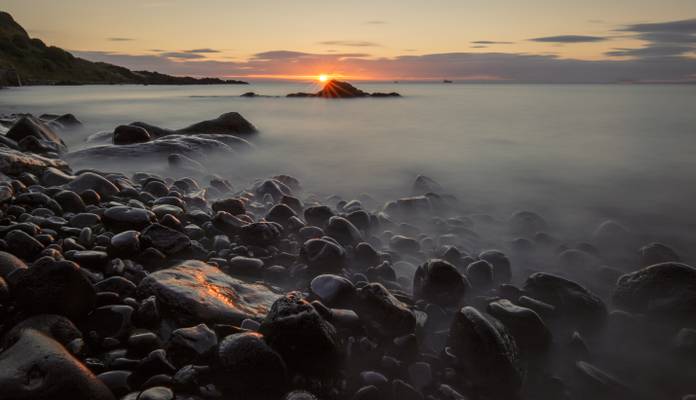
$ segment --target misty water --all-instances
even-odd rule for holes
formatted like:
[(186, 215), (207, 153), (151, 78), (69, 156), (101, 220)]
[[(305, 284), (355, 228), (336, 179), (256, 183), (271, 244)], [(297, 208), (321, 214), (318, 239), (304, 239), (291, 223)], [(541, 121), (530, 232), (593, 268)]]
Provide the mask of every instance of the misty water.
[[(669, 243), (692, 261), (696, 224), (696, 162), (696, 85), (588, 85), (358, 84), (365, 91), (398, 91), (403, 98), (343, 100), (238, 97), (243, 92), (280, 96), (296, 91), (317, 91), (318, 85), (307, 83), (297, 84), (259, 83), (246, 86), (122, 86), (34, 87), (0, 90), (0, 113), (74, 113), (88, 129), (64, 138), (72, 150), (86, 146), (84, 139), (90, 134), (134, 121), (142, 121), (168, 128), (178, 128), (236, 110), (258, 127), (260, 133), (250, 139), (257, 148), (232, 160), (212, 157), (203, 161), (213, 171), (239, 185), (282, 172), (299, 178), (306, 191), (324, 195), (339, 194), (350, 200), (365, 192), (381, 200), (407, 195), (414, 178), (421, 173), (436, 179), (474, 212), (485, 212), (502, 219), (515, 210), (533, 210), (545, 216), (557, 229), (577, 238), (587, 237), (602, 220), (615, 219), (650, 239)], [(109, 165), (95, 159), (94, 165), (79, 165), (126, 172), (145, 169), (161, 170), (162, 165), (126, 163)]]

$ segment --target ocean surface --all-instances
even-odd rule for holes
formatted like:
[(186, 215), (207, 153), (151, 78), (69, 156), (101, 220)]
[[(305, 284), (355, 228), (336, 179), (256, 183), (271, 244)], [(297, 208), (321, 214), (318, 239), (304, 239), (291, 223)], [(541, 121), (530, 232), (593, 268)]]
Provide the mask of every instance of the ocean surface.
[[(696, 85), (619, 85), (395, 84), (358, 84), (365, 91), (398, 91), (403, 98), (341, 100), (238, 97), (242, 92), (283, 96), (290, 92), (319, 90), (316, 84), (257, 83), (245, 86), (114, 86), (32, 87), (0, 90), (0, 113), (73, 113), (87, 126), (84, 131), (64, 137), (73, 151), (85, 146), (84, 140), (90, 133), (113, 129), (116, 125), (142, 121), (168, 128), (178, 128), (236, 110), (257, 126), (261, 133), (250, 139), (257, 148), (236, 158), (204, 160), (213, 171), (239, 185), (282, 172), (298, 177), (307, 191), (325, 195), (338, 194), (349, 200), (365, 192), (380, 200), (397, 198), (408, 194), (413, 178), (422, 173), (435, 179), (475, 212), (485, 212), (503, 218), (516, 209), (538, 211), (558, 228), (584, 238), (603, 220), (614, 219), (654, 239), (670, 243), (683, 254), (694, 254), (696, 234)], [(97, 163), (94, 167), (125, 172), (149, 167), (127, 163), (105, 165)]]

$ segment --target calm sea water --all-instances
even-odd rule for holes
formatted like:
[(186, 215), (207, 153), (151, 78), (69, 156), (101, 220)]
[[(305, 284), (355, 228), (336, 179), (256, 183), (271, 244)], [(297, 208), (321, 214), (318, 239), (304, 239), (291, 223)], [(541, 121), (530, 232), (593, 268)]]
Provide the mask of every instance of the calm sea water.
[[(360, 88), (369, 91), (399, 91), (404, 98), (326, 101), (322, 99), (239, 98), (247, 90), (266, 95), (282, 95), (292, 92), (317, 90), (314, 84), (259, 83), (246, 86), (117, 86), (36, 87), (0, 90), (0, 115), (14, 112), (49, 113), (73, 113), (88, 126), (87, 132), (65, 138), (73, 150), (81, 146), (87, 134), (137, 120), (176, 129), (230, 111), (238, 111), (257, 126), (261, 133), (253, 139), (258, 149), (238, 158), (214, 163), (213, 170), (237, 183), (278, 173), (297, 176), (308, 190), (327, 195), (335, 193), (351, 198), (365, 192), (380, 198), (394, 198), (406, 194), (413, 179), (418, 173), (432, 176), (474, 209), (503, 216), (515, 209), (536, 210), (566, 229), (584, 235), (605, 218), (615, 218), (632, 228), (652, 233), (656, 239), (677, 242), (686, 252), (693, 248), (696, 219), (696, 86), (664, 85), (515, 85), (361, 84)], [(129, 165), (113, 165), (108, 168), (127, 170)]]

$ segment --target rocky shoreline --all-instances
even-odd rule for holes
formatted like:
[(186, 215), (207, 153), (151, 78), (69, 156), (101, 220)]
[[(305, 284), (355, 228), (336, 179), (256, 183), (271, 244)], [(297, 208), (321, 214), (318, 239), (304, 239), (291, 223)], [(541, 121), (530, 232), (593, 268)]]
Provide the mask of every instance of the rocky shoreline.
[[(368, 196), (348, 200), (307, 194), (298, 180), (285, 174), (259, 180), (249, 187), (234, 187), (222, 177), (208, 175), (200, 161), (211, 151), (246, 151), (257, 129), (236, 112), (174, 131), (139, 122), (120, 126), (91, 140), (112, 142), (70, 153), (60, 134), (80, 127), (73, 115), (14, 115), (0, 120), (0, 372), (0, 399), (144, 400), (191, 399), (391, 399), (395, 400), (536, 399), (621, 399), (694, 398), (693, 363), (696, 352), (696, 269), (683, 263), (676, 251), (661, 243), (640, 243), (633, 231), (609, 220), (581, 243), (556, 236), (552, 223), (535, 213), (521, 210), (508, 218), (472, 213), (435, 180), (420, 175), (414, 182), (411, 195), (380, 204)], [(135, 158), (155, 154), (166, 158), (175, 174), (165, 177), (146, 172), (132, 174), (70, 168), (81, 157)]]

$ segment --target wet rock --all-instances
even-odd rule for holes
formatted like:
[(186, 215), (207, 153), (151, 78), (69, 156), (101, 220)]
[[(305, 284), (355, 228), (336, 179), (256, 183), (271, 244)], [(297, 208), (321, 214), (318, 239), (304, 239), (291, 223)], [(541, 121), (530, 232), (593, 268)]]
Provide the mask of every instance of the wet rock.
[(515, 339), (521, 350), (533, 354), (538, 354), (537, 352), (546, 350), (551, 343), (552, 339), (551, 333), (544, 322), (535, 311), (528, 308), (518, 306), (507, 300), (498, 300), (488, 304), (488, 312), (505, 325)]
[(175, 398), (174, 393), (170, 388), (162, 386), (156, 386), (147, 389), (142, 392), (138, 395), (137, 400), (172, 400)]
[(213, 218), (212, 223), (214, 227), (227, 235), (231, 237), (237, 235), (240, 231), (243, 226), (246, 225), (246, 222), (235, 216), (227, 212), (223, 211), (218, 211)]
[(357, 301), (355, 306), (355, 310), (368, 330), (374, 334), (381, 337), (395, 337), (410, 334), (414, 332), (416, 325), (416, 317), (406, 304), (396, 298), (382, 285), (378, 283), (371, 283), (362, 287), (357, 290)]
[(310, 269), (314, 273), (323, 273), (340, 272), (344, 265), (345, 251), (337, 242), (330, 238), (324, 237), (318, 239), (310, 239), (304, 243), (300, 251), (300, 258), (305, 261)]
[(97, 377), (114, 395), (119, 396), (123, 396), (131, 391), (131, 387), (128, 382), (128, 380), (132, 373), (126, 370), (113, 370), (111, 371), (105, 372), (98, 375)]
[(152, 247), (167, 255), (172, 255), (180, 252), (190, 247), (191, 245), (191, 240), (184, 234), (178, 231), (156, 223), (149, 226), (141, 232), (140, 239), (143, 247)]
[(96, 191), (102, 198), (108, 198), (119, 193), (120, 190), (110, 181), (102, 176), (92, 172), (86, 172), (76, 177), (77, 178), (65, 186), (76, 193), (81, 193), (89, 189)]
[(85, 204), (81, 197), (76, 193), (72, 191), (67, 190), (63, 190), (54, 195), (53, 198), (61, 207), (65, 212), (80, 213), (84, 212), (86, 208)]
[(547, 230), (548, 226), (546, 222), (542, 217), (535, 213), (530, 211), (518, 211), (512, 215), (508, 222), (511, 232), (515, 234), (519, 234), (531, 236), (538, 232)]
[(390, 238), (389, 245), (391, 249), (397, 252), (402, 253), (417, 253), (420, 249), (420, 244), (417, 240), (413, 238), (400, 235), (395, 235)]
[(467, 289), (470, 285), (467, 279), (459, 273), (453, 265), (443, 260), (437, 259), (433, 259), (420, 266), (416, 271), (414, 278), (413, 288), (414, 298), (421, 299), (440, 305), (447, 306), (457, 305), (461, 299), (465, 296)]
[(521, 388), (525, 375), (514, 339), (503, 325), (494, 318), (485, 316), (472, 307), (463, 307), (455, 316), (450, 328), (447, 351), (456, 358), (455, 368), (462, 370), (475, 386), (483, 392), (494, 393), (500, 395), (514, 396)]
[(40, 314), (25, 319), (10, 329), (4, 336), (2, 340), (3, 347), (9, 347), (10, 344), (16, 342), (20, 337), (23, 331), (29, 329), (35, 330), (49, 336), (65, 346), (72, 341), (82, 337), (81, 331), (67, 318), (61, 315), (49, 314)]
[(413, 184), (412, 191), (412, 195), (423, 195), (429, 193), (443, 193), (445, 190), (439, 183), (432, 179), (424, 175), (418, 175)]
[(690, 317), (696, 309), (696, 268), (680, 263), (668, 262), (650, 266), (628, 274), (621, 276), (617, 282), (613, 294), (613, 301), (616, 306), (627, 311), (650, 314), (654, 316), (677, 317)]
[(196, 134), (204, 133), (207, 134), (219, 134), (230, 135), (249, 134), (257, 132), (256, 128), (240, 114), (236, 112), (230, 112), (221, 115), (217, 118), (196, 123), (185, 128), (177, 130), (177, 133)]
[(108, 254), (112, 257), (116, 257), (128, 259), (131, 259), (138, 255), (140, 251), (140, 232), (133, 230), (128, 230), (114, 235), (110, 240), (108, 248)]
[(661, 243), (651, 243), (639, 249), (640, 265), (643, 267), (666, 262), (680, 262), (681, 260), (678, 254), (673, 249), (666, 245)]
[(4, 237), (9, 251), (14, 254), (25, 260), (32, 261), (38, 257), (44, 248), (43, 244), (23, 231), (19, 230), (12, 230)]
[(257, 223), (248, 224), (241, 227), (239, 233), (241, 239), (243, 243), (259, 246), (266, 246), (275, 244), (279, 240), (283, 230), (281, 225), (271, 222), (255, 222)]
[(310, 282), (310, 291), (321, 300), (323, 304), (332, 307), (344, 308), (352, 305), (356, 291), (355, 287), (351, 281), (341, 276), (328, 274), (324, 274), (316, 277)]
[(35, 263), (31, 268), (15, 270), (7, 279), (10, 288), (18, 303), (25, 311), (35, 314), (60, 314), (72, 319), (78, 319), (91, 311), (94, 306), (96, 298), (96, 293), (92, 285), (80, 271), (80, 267), (75, 263), (68, 261), (54, 261), (48, 260)]
[(268, 221), (277, 223), (281, 225), (286, 229), (290, 224), (290, 219), (297, 216), (296, 212), (288, 206), (284, 204), (277, 204), (268, 212), (265, 218)]
[(154, 221), (155, 215), (151, 211), (139, 208), (124, 206), (114, 206), (105, 210), (103, 215), (102, 220), (106, 226), (115, 231), (137, 230), (141, 230), (148, 226)]
[(259, 331), (264, 337), (269, 346), (279, 353), (287, 365), (290, 371), (317, 376), (330, 376), (336, 373), (342, 359), (339, 338), (334, 327), (321, 316), (310, 303), (300, 297), (300, 293), (292, 292), (276, 300), (260, 326)]
[(625, 383), (608, 373), (589, 363), (579, 360), (576, 364), (576, 370), (579, 377), (583, 380), (584, 386), (582, 392), (587, 398), (624, 400), (640, 398), (640, 396)]
[(67, 147), (60, 137), (48, 126), (38, 119), (30, 116), (26, 116), (18, 120), (5, 135), (8, 138), (18, 142), (25, 138), (32, 137), (40, 141), (49, 143), (61, 152), (66, 151)]
[(211, 206), (213, 211), (217, 212), (224, 211), (233, 215), (240, 215), (245, 214), (246, 211), (245, 206), (243, 201), (237, 198), (230, 198), (214, 201)]
[(173, 331), (166, 345), (166, 350), (169, 357), (175, 365), (182, 366), (188, 364), (205, 364), (212, 355), (218, 343), (218, 339), (216, 334), (204, 324), (201, 324), (191, 327), (177, 329)]
[(142, 143), (150, 141), (151, 139), (150, 135), (147, 130), (141, 127), (130, 125), (121, 125), (116, 127), (113, 133), (113, 144), (118, 145), (124, 145), (138, 143)]
[(538, 272), (531, 275), (527, 278), (524, 286), (524, 290), (536, 299), (554, 306), (562, 317), (576, 320), (582, 325), (590, 327), (603, 324), (607, 315), (606, 307), (601, 299), (576, 282), (551, 274)]
[(233, 275), (259, 276), (262, 275), (263, 271), (264, 262), (260, 259), (247, 257), (238, 256), (234, 257), (228, 261), (228, 265), (224, 269), (224, 271)]
[(307, 224), (319, 227), (324, 227), (328, 224), (329, 219), (335, 215), (330, 207), (324, 205), (315, 206), (307, 207), (304, 212), (304, 216)]
[(65, 172), (52, 167), (48, 167), (41, 176), (41, 181), (44, 185), (49, 186), (59, 186), (68, 183), (74, 179), (75, 177)]
[(494, 269), (492, 264), (484, 260), (478, 260), (468, 265), (466, 269), (466, 276), (473, 287), (477, 289), (486, 289), (492, 287), (494, 282)]
[(36, 154), (28, 153), (0, 146), (0, 173), (8, 175), (15, 176), (26, 172), (41, 175), (49, 168), (55, 168), (62, 171), (69, 172), (70, 170), (66, 161), (44, 157)]
[(116, 293), (123, 297), (131, 297), (135, 292), (136, 286), (133, 282), (122, 276), (112, 276), (94, 284), (95, 289), (99, 292), (111, 292)]
[(0, 277), (7, 278), (10, 274), (16, 270), (21, 269), (26, 269), (27, 265), (21, 260), (12, 254), (6, 252), (0, 251)]
[(340, 244), (345, 246), (350, 245), (354, 245), (362, 241), (361, 235), (358, 229), (346, 219), (342, 217), (335, 216), (330, 218), (325, 230), (327, 235), (335, 239)]
[(512, 277), (511, 265), (510, 261), (503, 252), (496, 250), (486, 250), (479, 254), (479, 258), (488, 262), (493, 266), (494, 280), (497, 283), (509, 283)]
[(264, 342), (263, 336), (257, 333), (247, 332), (230, 335), (222, 340), (217, 352), (217, 357), (219, 368), (215, 370), (219, 377), (220, 387), (225, 394), (232, 394), (236, 397), (277, 398), (284, 390), (287, 384), (287, 375), (286, 366), (280, 355), (272, 348)]
[(128, 335), (132, 326), (131, 322), (134, 311), (132, 307), (125, 305), (106, 305), (95, 309), (89, 316), (86, 321), (85, 328), (89, 331), (96, 332), (99, 338), (108, 338), (125, 339)]
[(36, 400), (51, 400), (60, 399), (83, 400), (114, 400), (112, 392), (83, 365), (65, 350), (58, 342), (35, 330), (28, 329), (21, 332), (17, 341), (0, 354), (0, 383), (3, 398), (15, 400), (29, 399)]
[(155, 296), (159, 304), (170, 318), (185, 326), (201, 323), (238, 323), (247, 318), (258, 319), (263, 317), (272, 304), (279, 296), (263, 285), (247, 283), (231, 277), (223, 273), (217, 268), (199, 261), (186, 261), (178, 266), (154, 272), (141, 281), (138, 287), (138, 297)]

